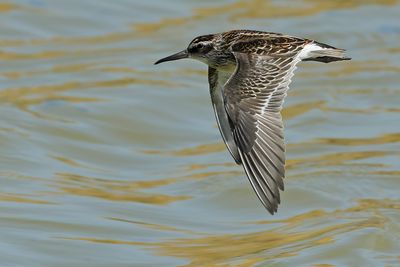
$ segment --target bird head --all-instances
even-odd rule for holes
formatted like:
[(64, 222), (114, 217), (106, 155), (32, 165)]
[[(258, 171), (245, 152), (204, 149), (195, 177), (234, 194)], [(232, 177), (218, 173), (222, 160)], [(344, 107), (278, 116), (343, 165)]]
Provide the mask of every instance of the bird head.
[(214, 44), (214, 39), (215, 35), (204, 35), (195, 38), (192, 40), (186, 49), (182, 51), (161, 59), (154, 63), (157, 64), (168, 61), (172, 61), (181, 59), (186, 58), (192, 58), (203, 62), (207, 64), (209, 63), (210, 59), (214, 53), (215, 49)]

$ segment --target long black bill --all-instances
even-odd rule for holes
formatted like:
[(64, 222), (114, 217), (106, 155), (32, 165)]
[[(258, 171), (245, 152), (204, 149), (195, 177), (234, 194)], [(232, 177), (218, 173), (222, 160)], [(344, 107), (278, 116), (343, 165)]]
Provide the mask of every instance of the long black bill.
[(164, 62), (169, 61), (180, 60), (178, 59), (188, 58), (188, 54), (187, 50), (184, 50), (182, 51), (167, 57), (163, 58), (159, 60), (154, 63), (155, 65)]

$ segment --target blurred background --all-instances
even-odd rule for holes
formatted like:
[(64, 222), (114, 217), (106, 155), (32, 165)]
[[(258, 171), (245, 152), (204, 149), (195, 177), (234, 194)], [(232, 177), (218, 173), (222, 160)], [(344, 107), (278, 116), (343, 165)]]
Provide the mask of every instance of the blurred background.
[[(400, 1), (320, 1), (314, 0), (292, 1), (224, 1), (50, 0), (13, 0), (0, 2), (0, 266), (22, 266), (75, 266), (400, 266), (400, 126), (399, 122), (400, 20)], [(155, 60), (181, 50), (196, 36), (231, 29), (252, 29), (279, 32), (312, 39), (348, 50), (353, 61), (327, 64), (306, 62), (300, 64), (283, 111), (286, 126), (287, 168), (286, 188), (277, 215), (270, 216), (254, 194), (240, 166), (236, 166), (221, 140), (211, 107), (205, 65), (189, 60), (154, 66)]]

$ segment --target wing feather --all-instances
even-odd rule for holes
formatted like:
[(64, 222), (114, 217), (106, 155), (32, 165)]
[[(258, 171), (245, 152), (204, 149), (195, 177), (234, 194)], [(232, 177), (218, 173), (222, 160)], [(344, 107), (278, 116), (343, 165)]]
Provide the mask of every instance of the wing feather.
[(223, 90), (225, 107), (231, 121), (231, 128), (243, 166), (253, 188), (261, 202), (272, 215), (276, 211), (280, 201), (280, 190), (284, 190), (283, 178), (285, 177), (285, 149), (282, 118), (280, 112), (296, 65), (300, 60), (297, 53), (289, 53), (271, 56), (267, 55), (247, 54), (233, 51), (237, 64), (236, 70), (225, 85)]
[(225, 109), (222, 91), (221, 83), (224, 85), (225, 81), (220, 82), (223, 77), (221, 77), (216, 69), (209, 67), (208, 76), (210, 88), (210, 93), (213, 107), (217, 123), (222, 137), (226, 145), (228, 150), (234, 159), (236, 163), (240, 164), (241, 162), (237, 147), (233, 139), (231, 128), (231, 123)]

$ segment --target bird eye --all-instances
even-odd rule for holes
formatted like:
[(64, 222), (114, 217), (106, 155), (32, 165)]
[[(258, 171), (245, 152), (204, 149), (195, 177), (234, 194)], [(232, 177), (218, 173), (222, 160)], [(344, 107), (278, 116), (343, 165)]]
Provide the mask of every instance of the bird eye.
[(200, 43), (198, 43), (193, 45), (188, 49), (190, 53), (202, 53), (202, 54), (206, 53), (212, 49), (212, 46), (208, 44)]
[(189, 48), (189, 52), (193, 53), (197, 53), (201, 51), (204, 47), (204, 45), (202, 43), (198, 43), (198, 44), (193, 45)]

